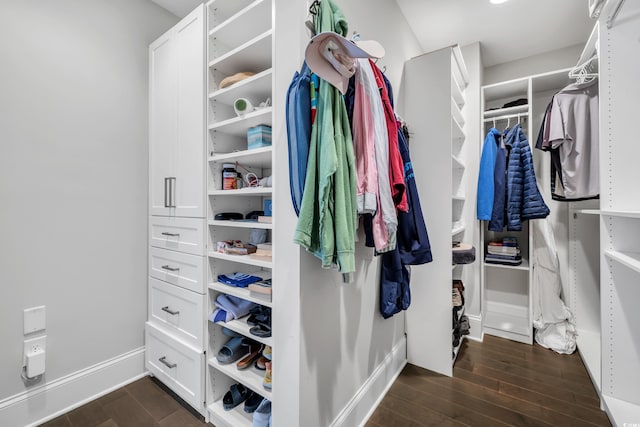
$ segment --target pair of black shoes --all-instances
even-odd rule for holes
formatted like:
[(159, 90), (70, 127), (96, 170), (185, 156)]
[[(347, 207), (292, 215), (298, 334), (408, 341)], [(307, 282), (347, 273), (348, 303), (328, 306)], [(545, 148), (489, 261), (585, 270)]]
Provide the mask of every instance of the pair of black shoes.
[(251, 310), (249, 318), (247, 320), (247, 324), (251, 326), (250, 333), (255, 336), (264, 338), (271, 337), (271, 308), (259, 305)]

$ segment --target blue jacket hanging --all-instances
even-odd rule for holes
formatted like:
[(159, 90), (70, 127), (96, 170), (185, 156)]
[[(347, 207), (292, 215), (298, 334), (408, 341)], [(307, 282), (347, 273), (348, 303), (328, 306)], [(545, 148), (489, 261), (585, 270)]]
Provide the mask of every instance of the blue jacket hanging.
[(526, 136), (518, 123), (508, 132), (505, 143), (510, 149), (507, 167), (507, 199), (506, 203), (507, 229), (511, 231), (520, 231), (522, 227), (522, 221), (531, 219), (544, 218), (548, 216), (550, 211), (538, 189), (535, 174), (531, 150)]
[(286, 120), (288, 144), (291, 198), (296, 215), (299, 215), (306, 175), (307, 164), (311, 134), (311, 100), (310, 89), (311, 71), (304, 61), (300, 72), (295, 72), (286, 97)]
[(477, 192), (477, 218), (480, 220), (490, 220), (492, 216), (494, 197), (494, 171), (496, 159), (497, 147), (497, 142), (501, 133), (496, 128), (491, 128), (485, 138), (483, 146), (479, 169), (478, 185)]

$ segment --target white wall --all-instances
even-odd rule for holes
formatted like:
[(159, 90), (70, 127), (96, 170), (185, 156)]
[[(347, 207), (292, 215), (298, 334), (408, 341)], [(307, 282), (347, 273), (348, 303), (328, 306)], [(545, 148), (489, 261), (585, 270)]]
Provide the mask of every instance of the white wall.
[(0, 199), (0, 232), (2, 244), (0, 250), (0, 343), (0, 401), (27, 389), (21, 380), (23, 308), (46, 304), (47, 339), (46, 374), (38, 386), (143, 346), (143, 331), (146, 314), (147, 227), (147, 45), (178, 19), (147, 0), (58, 0), (54, 2), (30, 0), (3, 0), (0, 4), (0, 57), (2, 61), (0, 84)]
[(483, 85), (487, 85), (527, 76), (570, 67), (574, 66), (578, 60), (584, 46), (584, 42), (570, 47), (554, 50), (544, 53), (527, 57), (522, 59), (501, 64), (485, 68)]
[[(404, 313), (384, 321), (379, 312), (379, 260), (373, 256), (373, 249), (364, 247), (364, 237), (360, 235), (360, 240), (357, 244), (356, 263), (357, 272), (354, 283), (344, 285), (340, 274), (322, 269), (319, 260), (304, 251), (300, 253), (301, 344), (300, 375), (301, 389), (305, 391), (300, 396), (300, 426), (327, 426), (331, 424), (390, 352), (404, 337)], [(402, 69), (405, 60), (421, 53), (418, 43), (395, 3), (384, 0), (338, 1), (349, 22), (349, 35), (354, 31), (360, 32), (362, 39), (377, 39), (386, 49), (386, 57), (377, 62), (381, 68), (386, 66), (386, 73), (394, 87), (394, 96), (400, 93)], [(295, 23), (301, 25), (304, 18), (300, 17)]]

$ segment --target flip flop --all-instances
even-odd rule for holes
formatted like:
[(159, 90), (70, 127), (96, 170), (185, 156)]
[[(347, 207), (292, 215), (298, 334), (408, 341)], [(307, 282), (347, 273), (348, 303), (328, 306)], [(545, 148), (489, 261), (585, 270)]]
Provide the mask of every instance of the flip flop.
[(234, 337), (227, 341), (224, 345), (219, 351), (216, 358), (220, 364), (226, 364), (234, 362), (244, 356), (248, 353), (248, 348), (243, 342), (244, 338), (240, 336), (241, 337)]
[(246, 401), (249, 396), (250, 391), (243, 385), (239, 383), (231, 385), (230, 390), (224, 395), (223, 400), (223, 408), (228, 411), (234, 408), (244, 401)]
[(253, 335), (264, 338), (269, 337), (271, 337), (271, 326), (267, 324), (262, 323), (258, 323), (255, 327), (254, 325), (250, 330), (250, 333)]
[(251, 393), (247, 399), (244, 404), (244, 411), (247, 413), (253, 413), (258, 407), (263, 400), (263, 397), (255, 392), (251, 392)]
[(259, 357), (263, 347), (262, 345), (250, 344), (250, 353), (245, 357), (238, 361), (236, 365), (238, 370), (242, 370), (250, 367), (254, 360), (255, 360)]

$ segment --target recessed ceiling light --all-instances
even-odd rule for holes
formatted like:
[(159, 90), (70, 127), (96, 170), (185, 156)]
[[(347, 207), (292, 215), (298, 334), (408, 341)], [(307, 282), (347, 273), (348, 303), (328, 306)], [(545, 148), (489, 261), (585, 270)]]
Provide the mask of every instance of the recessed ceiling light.
[(495, 4), (500, 4), (504, 3), (509, 0), (490, 0), (490, 3)]

